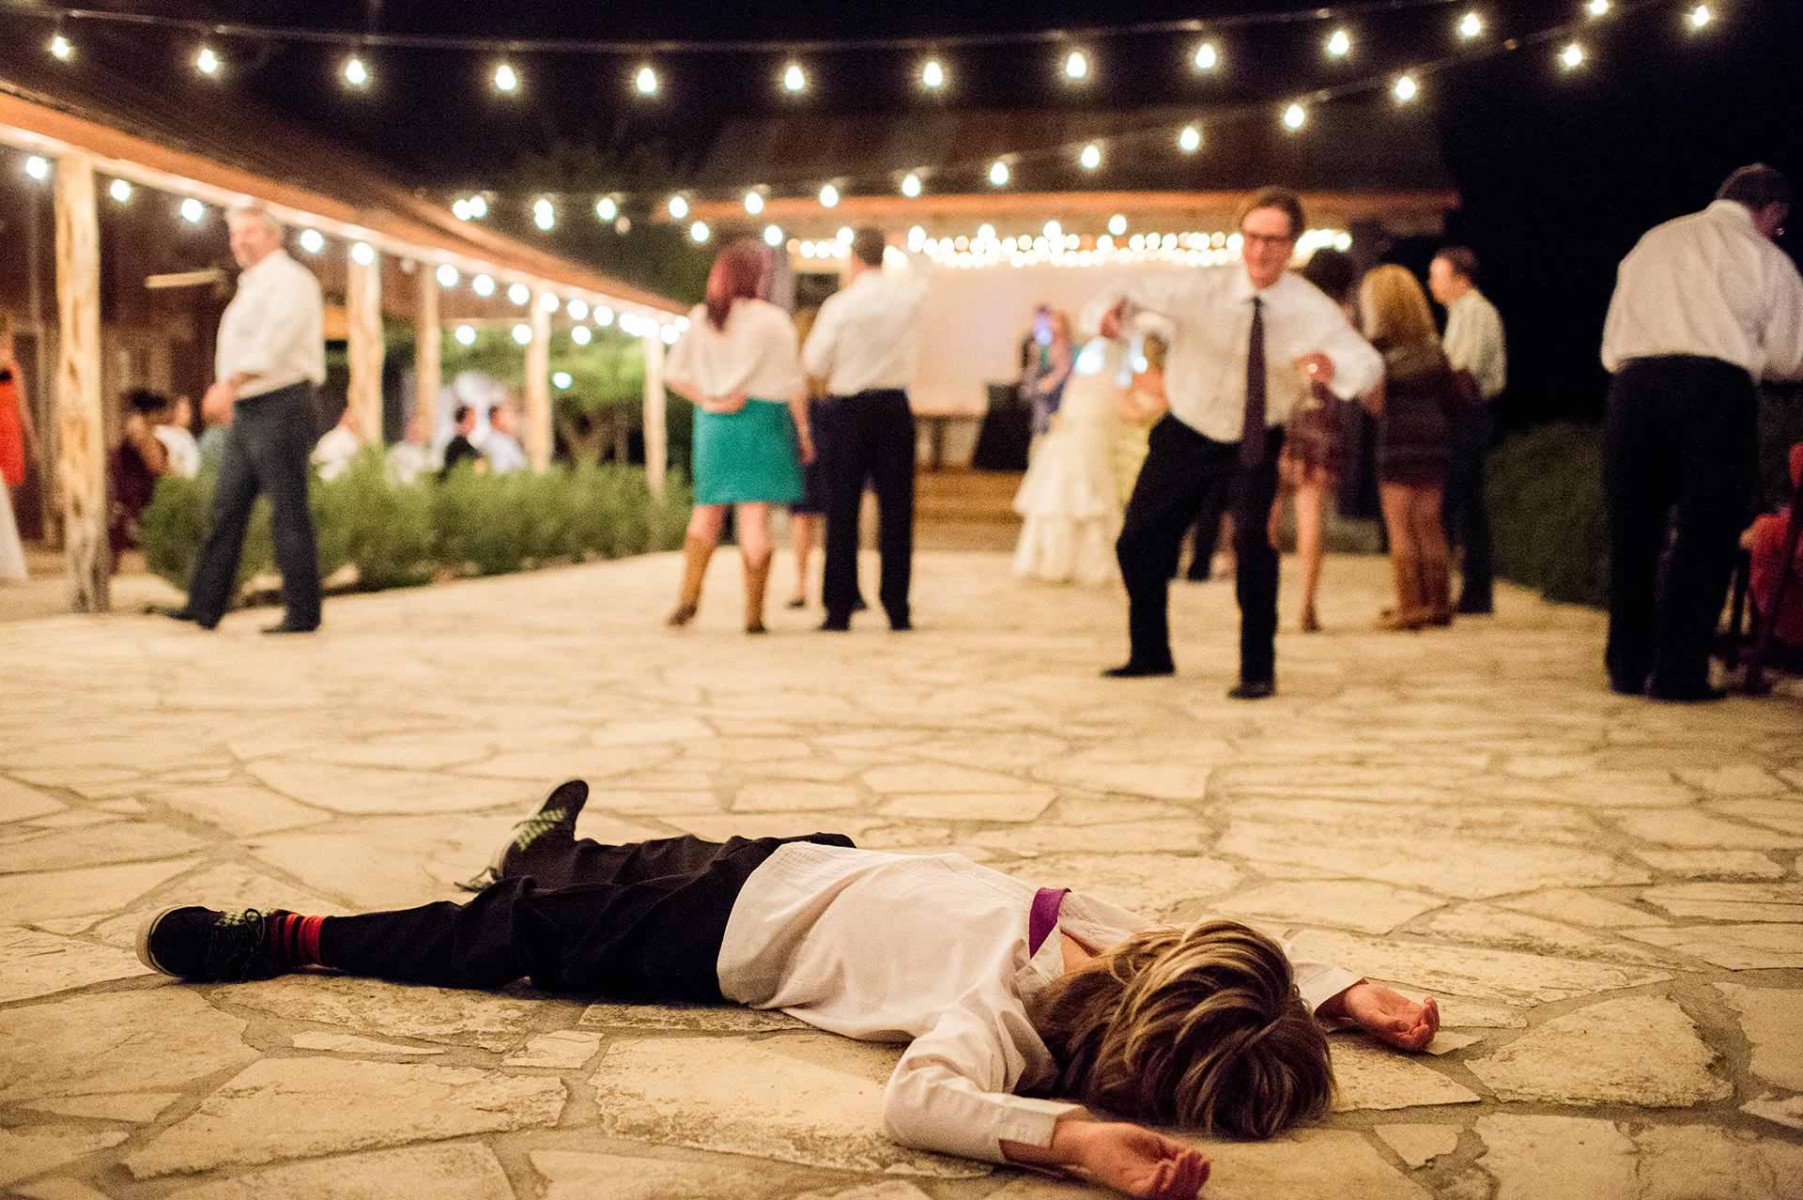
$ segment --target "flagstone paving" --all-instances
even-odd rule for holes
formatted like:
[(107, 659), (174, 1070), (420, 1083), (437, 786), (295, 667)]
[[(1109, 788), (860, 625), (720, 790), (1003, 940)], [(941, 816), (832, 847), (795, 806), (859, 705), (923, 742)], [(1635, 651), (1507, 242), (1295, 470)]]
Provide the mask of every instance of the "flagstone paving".
[(140, 917), (177, 900), (339, 912), (449, 898), (547, 788), (573, 774), (595, 784), (580, 830), (597, 839), (845, 831), (867, 845), (921, 853), (956, 851), (1025, 878), (1083, 888), (1164, 919), (1229, 913), (1442, 1005), (1447, 1027), (1428, 1055), (1398, 1058), (1346, 1033), (1333, 1036), (1341, 1090), (1331, 1117), (1264, 1145), (1209, 1143), (1217, 1199), (1780, 1200), (1803, 1191), (1803, 695), (1675, 709), (1613, 696), (1600, 685), (1601, 618), (1505, 589), (1498, 617), (1413, 636), (1370, 631), (1388, 573), (1378, 560), (1336, 559), (1327, 566), (1326, 634), (1280, 638), (1280, 697), (1256, 706), (1227, 702), (1235, 634), (1231, 585), (1182, 586), (1173, 598), (1181, 676), (1125, 683), (1096, 676), (1124, 655), (1120, 593), (1020, 586), (999, 555), (942, 553), (917, 564), (917, 631), (901, 637), (866, 618), (850, 637), (811, 633), (817, 615), (774, 611), (768, 638), (736, 632), (738, 569), (723, 557), (697, 626), (675, 633), (660, 626), (679, 565), (665, 556), (331, 602), (319, 638), (261, 639), (249, 614), (212, 636), (145, 616), (37, 619), (0, 628), (0, 1192), (42, 1200), (402, 1199), (1079, 1200), (1085, 1186), (907, 1150), (881, 1136), (879, 1092), (896, 1051), (817, 1034), (783, 1015), (400, 987), (353, 979), (292, 977), (241, 987), (186, 987), (143, 972), (130, 951)]

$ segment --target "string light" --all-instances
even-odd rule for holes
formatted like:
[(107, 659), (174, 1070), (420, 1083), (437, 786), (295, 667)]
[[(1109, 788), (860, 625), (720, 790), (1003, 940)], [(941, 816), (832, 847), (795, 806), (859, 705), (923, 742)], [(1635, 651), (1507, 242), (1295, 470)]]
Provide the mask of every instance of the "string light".
[(516, 282), (510, 285), (507, 292), (507, 299), (516, 306), (524, 306), (530, 301), (530, 289), (523, 283)]
[(656, 70), (649, 65), (641, 65), (635, 73), (633, 87), (639, 96), (652, 97), (657, 95), (660, 89), (660, 82)]
[(784, 241), (784, 234), (779, 226), (772, 224), (765, 227), (763, 234), (763, 239), (766, 245), (772, 248), (780, 247)]
[(1714, 16), (1712, 9), (1706, 4), (1698, 4), (1687, 13), (1686, 20), (1692, 30), (1702, 30), (1712, 23)]
[(900, 189), (903, 196), (911, 199), (920, 197), (923, 189), (921, 178), (917, 173), (910, 172), (901, 180)]
[(533, 208), (533, 217), (534, 223), (540, 230), (549, 232), (556, 226), (556, 213), (554, 203), (548, 198), (542, 197), (534, 201)]
[(1593, 18), (1600, 18), (1608, 15), (1612, 8), (1611, 0), (1587, 0), (1585, 7), (1587, 14)]
[(618, 202), (612, 196), (605, 196), (598, 199), (594, 207), (598, 219), (604, 222), (613, 221), (619, 214)]
[(218, 54), (209, 46), (204, 45), (199, 48), (194, 58), (194, 66), (202, 75), (210, 77), (216, 76), (221, 68), (222, 62)]
[(1414, 75), (1406, 73), (1397, 77), (1392, 85), (1391, 92), (1395, 101), (1400, 104), (1412, 103), (1419, 95), (1419, 85)]
[(595, 308), (593, 315), (593, 323), (598, 327), (605, 328), (611, 326), (615, 320), (615, 314), (610, 307), (603, 305)]
[(993, 242), (996, 238), (996, 230), (994, 225), (989, 223), (983, 223), (978, 228), (975, 235), (975, 240), (981, 242)]
[(1216, 70), (1220, 62), (1219, 48), (1214, 41), (1202, 41), (1196, 48), (1191, 61), (1196, 71), (1206, 73)]
[(52, 37), (48, 44), (49, 53), (58, 60), (64, 62), (70, 62), (74, 55), (74, 46), (66, 36), (59, 32)]
[(325, 246), (325, 236), (315, 229), (303, 229), (298, 236), (298, 244), (303, 251), (310, 255), (316, 255), (322, 252)]
[(661, 330), (660, 337), (666, 346), (673, 346), (680, 338), (680, 332), (676, 324), (665, 325)]
[(502, 62), (496, 66), (492, 76), (492, 82), (496, 91), (505, 94), (513, 94), (517, 92), (520, 86), (520, 77), (515, 68), (508, 63)]
[(183, 200), (179, 208), (179, 213), (183, 220), (193, 225), (199, 225), (206, 217), (206, 208), (197, 198), (190, 197)]
[(1084, 170), (1094, 171), (1102, 165), (1102, 150), (1099, 144), (1091, 142), (1083, 147), (1079, 157), (1079, 164)]
[(1346, 58), (1352, 50), (1352, 40), (1349, 32), (1342, 28), (1334, 30), (1325, 43), (1325, 52), (1330, 58), (1341, 59)]
[(490, 275), (483, 273), (475, 276), (471, 282), (472, 291), (478, 296), (484, 298), (492, 297), (496, 290), (496, 283)]
[(350, 257), (356, 264), (367, 267), (375, 263), (377, 255), (374, 247), (368, 243), (363, 241), (354, 242), (350, 251)]
[(483, 219), (488, 215), (489, 207), (487, 199), (481, 195), (474, 195), (469, 198), (468, 204), (471, 215), (474, 219)]
[(359, 56), (353, 55), (344, 60), (341, 70), (341, 76), (345, 84), (354, 89), (363, 89), (371, 82), (371, 74), (367, 66)]
[(818, 201), (822, 207), (830, 209), (836, 207), (840, 200), (840, 194), (838, 188), (833, 183), (828, 183), (821, 188), (818, 195)]
[(997, 159), (991, 165), (988, 171), (988, 180), (993, 187), (1001, 187), (1007, 185), (1011, 177), (1011, 169), (1005, 160)]
[(632, 228), (632, 223), (629, 217), (621, 215), (614, 222), (614, 230), (617, 235), (623, 236), (629, 233)]
[(711, 229), (705, 221), (696, 220), (689, 228), (689, 235), (692, 241), (698, 244), (705, 244), (711, 239)]
[(1558, 62), (1565, 71), (1572, 71), (1581, 67), (1586, 60), (1586, 53), (1582, 44), (1576, 41), (1571, 41), (1558, 53)]
[(1485, 26), (1481, 14), (1474, 9), (1465, 13), (1460, 19), (1456, 27), (1459, 37), (1464, 40), (1469, 41), (1479, 37), (1484, 31)]
[(1128, 227), (1128, 220), (1124, 214), (1114, 214), (1109, 220), (1107, 227), (1110, 234), (1116, 237), (1124, 236)]
[(109, 186), (108, 193), (113, 201), (122, 205), (127, 203), (131, 200), (134, 190), (132, 185), (124, 179), (113, 179)]
[(1198, 151), (1203, 143), (1203, 133), (1198, 125), (1192, 124), (1184, 127), (1181, 131), (1178, 138), (1178, 146), (1183, 153), (1192, 154)]
[(473, 345), (477, 339), (477, 332), (471, 325), (463, 324), (456, 327), (454, 331), (454, 338), (461, 345), (467, 347)]
[(1069, 81), (1083, 81), (1089, 77), (1091, 69), (1089, 57), (1082, 50), (1071, 50), (1065, 59), (1063, 66), (1064, 75)]
[[(1051, 220), (1046, 223), (1043, 230), (1043, 234), (1048, 243), (1055, 244), (1062, 241), (1064, 235), (1061, 224), (1056, 220)], [(993, 240), (993, 228), (991, 227), (989, 240)]]
[(478, 194), (457, 199), (452, 206), (453, 214), (459, 219), (464, 221), (481, 219), (488, 214), (488, 201)]
[(592, 342), (593, 332), (588, 325), (577, 325), (570, 330), (570, 336), (573, 343), (580, 346), (587, 346)]
[(553, 373), (551, 382), (558, 390), (569, 390), (573, 385), (573, 376), (568, 371), (558, 371)]
[(668, 199), (666, 207), (670, 218), (677, 221), (684, 219), (689, 214), (689, 203), (681, 194), (675, 194)]
[(547, 291), (540, 294), (539, 308), (549, 314), (556, 314), (561, 306), (561, 299), (554, 293)]
[(744, 208), (747, 214), (755, 216), (764, 212), (765, 202), (763, 195), (754, 188), (746, 192), (743, 202)]
[(1282, 125), (1291, 132), (1299, 132), (1307, 123), (1307, 110), (1300, 102), (1293, 102), (1285, 108), (1282, 114)]
[(782, 75), (782, 85), (785, 91), (792, 95), (802, 94), (807, 88), (808, 84), (806, 73), (798, 63), (791, 62), (786, 65)]
[(453, 288), (457, 286), (460, 280), (460, 273), (454, 265), (447, 263), (440, 265), (436, 270), (435, 274), (437, 282), (442, 288)]
[(591, 309), (586, 301), (580, 298), (572, 298), (565, 306), (565, 310), (573, 321), (581, 321), (587, 318)]
[(32, 155), (25, 160), (24, 171), (32, 179), (40, 182), (48, 179), (51, 173), (51, 165), (48, 159), (37, 155)]
[(512, 326), (511, 335), (515, 343), (524, 347), (532, 342), (532, 333), (529, 325), (525, 323), (520, 323)]
[(920, 81), (923, 88), (929, 91), (938, 91), (944, 88), (947, 80), (947, 76), (944, 66), (937, 58), (926, 60), (920, 71)]

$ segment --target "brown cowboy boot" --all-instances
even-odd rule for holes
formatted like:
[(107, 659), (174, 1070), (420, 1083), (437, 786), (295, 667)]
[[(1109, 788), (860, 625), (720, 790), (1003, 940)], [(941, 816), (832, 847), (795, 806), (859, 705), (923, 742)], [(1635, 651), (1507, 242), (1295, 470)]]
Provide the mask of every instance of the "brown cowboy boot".
[(759, 562), (753, 563), (749, 558), (745, 558), (745, 629), (748, 634), (761, 634), (767, 632), (763, 619), (766, 591), (772, 563), (773, 554), (767, 553)]
[(1378, 628), (1388, 630), (1418, 630), (1424, 625), (1427, 614), (1422, 602), (1420, 577), (1415, 563), (1406, 563), (1392, 556), (1397, 594), (1397, 602), (1394, 608), (1385, 611), (1378, 620)]
[(1423, 587), (1427, 624), (1439, 627), (1449, 627), (1453, 622), (1453, 607), (1450, 589), (1450, 565), (1444, 560), (1438, 562), (1423, 560), (1422, 565)]
[(667, 624), (674, 627), (685, 626), (696, 616), (705, 573), (716, 544), (712, 541), (691, 535), (684, 542), (685, 562), (684, 574), (679, 594), (679, 603), (667, 619)]

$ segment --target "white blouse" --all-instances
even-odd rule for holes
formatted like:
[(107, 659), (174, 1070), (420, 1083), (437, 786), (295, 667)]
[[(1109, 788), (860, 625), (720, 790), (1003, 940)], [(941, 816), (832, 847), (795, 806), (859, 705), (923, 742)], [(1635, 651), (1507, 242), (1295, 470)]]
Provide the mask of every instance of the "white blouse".
[(673, 349), (666, 364), (666, 378), (683, 389), (708, 396), (725, 396), (743, 392), (748, 398), (786, 403), (807, 389), (796, 334), (790, 314), (776, 305), (757, 299), (736, 300), (722, 329), (715, 329), (708, 321), (705, 305), (697, 305), (690, 313), (690, 328)]
[[(1056, 1079), (1056, 1063), (1028, 1018), (1027, 1000), (1064, 973), (1061, 938), (1049, 935), (1036, 954), (1029, 951), (1029, 915), (1037, 885), (980, 866), (956, 854), (917, 856), (793, 842), (780, 848), (749, 877), (730, 914), (717, 964), (724, 997), (755, 1008), (780, 1009), (817, 1028), (865, 1041), (909, 1043), (885, 1089), (884, 1118), (888, 1135), (907, 1145), (1003, 1163), (1002, 1140), (1047, 1147), (1058, 1118), (1084, 1111), (1077, 1104), (1017, 1094), (1047, 1087)], [(1072, 893), (1063, 897), (1057, 929), (1098, 950), (1109, 948), (1152, 923), (1094, 898)], [(1293, 960), (1297, 988), (1312, 1011), (1360, 979), (1332, 966)]]

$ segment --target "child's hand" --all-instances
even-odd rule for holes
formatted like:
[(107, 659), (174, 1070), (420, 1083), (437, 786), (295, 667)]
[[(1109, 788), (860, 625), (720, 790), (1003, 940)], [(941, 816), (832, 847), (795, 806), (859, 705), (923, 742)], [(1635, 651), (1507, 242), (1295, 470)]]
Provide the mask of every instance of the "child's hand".
[(1060, 1131), (1075, 1135), (1075, 1167), (1081, 1176), (1141, 1200), (1195, 1200), (1210, 1174), (1210, 1160), (1186, 1144), (1132, 1124), (1068, 1120), (1059, 1124)]
[(1439, 1028), (1440, 1018), (1436, 1002), (1430, 997), (1422, 1003), (1417, 1003), (1387, 987), (1363, 982), (1348, 989), (1342, 996), (1344, 1015), (1378, 1040), (1406, 1051), (1419, 1051), (1426, 1048)]

